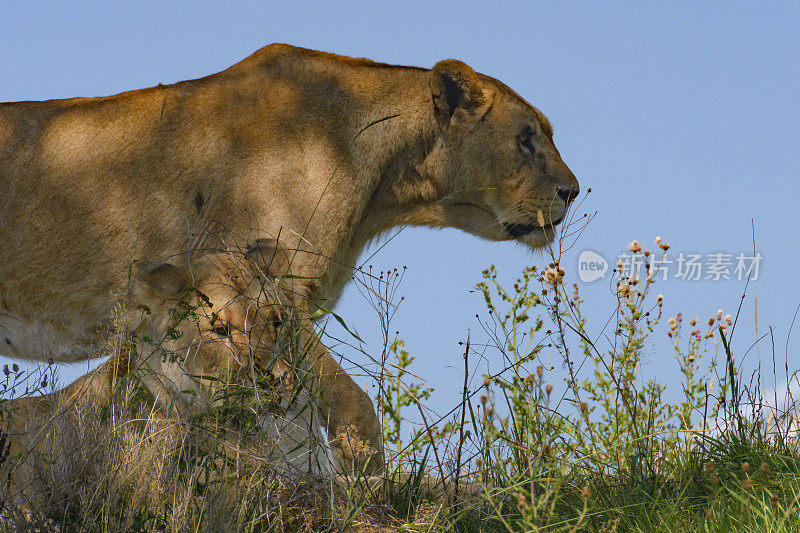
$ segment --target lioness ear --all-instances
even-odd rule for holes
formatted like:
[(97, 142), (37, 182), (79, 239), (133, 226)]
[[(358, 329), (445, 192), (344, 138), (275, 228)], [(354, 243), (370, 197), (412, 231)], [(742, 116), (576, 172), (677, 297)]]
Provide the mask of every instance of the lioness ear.
[(429, 83), (438, 119), (447, 124), (459, 108), (468, 111), (476, 109), (483, 103), (484, 97), (482, 84), (477, 74), (466, 64), (457, 60), (450, 59), (441, 61), (434, 66), (430, 73)]
[(160, 292), (175, 296), (186, 290), (192, 282), (185, 269), (173, 265), (168, 263), (156, 261), (142, 261), (136, 263), (136, 281)]

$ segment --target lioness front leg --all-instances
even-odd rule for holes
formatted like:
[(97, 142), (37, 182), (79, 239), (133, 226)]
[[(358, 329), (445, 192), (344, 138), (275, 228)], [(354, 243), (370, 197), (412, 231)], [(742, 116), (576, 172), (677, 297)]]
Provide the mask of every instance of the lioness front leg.
[(321, 419), (321, 423), (326, 430), (340, 468), (347, 472), (357, 469), (369, 474), (381, 473), (384, 468), (383, 447), (381, 437), (381, 428), (370, 396), (358, 386), (334, 359), (308, 323), (302, 328), (302, 340), (308, 362), (312, 366), (317, 389), (320, 393), (317, 406)]

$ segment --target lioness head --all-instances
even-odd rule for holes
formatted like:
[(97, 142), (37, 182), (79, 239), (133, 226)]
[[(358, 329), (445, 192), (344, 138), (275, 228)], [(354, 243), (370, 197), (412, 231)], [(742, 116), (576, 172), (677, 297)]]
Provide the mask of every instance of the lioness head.
[(552, 127), (544, 115), (499, 81), (476, 73), (464, 63), (456, 60), (440, 61), (431, 71), (429, 80), (437, 126), (433, 148), (418, 169), (418, 173), (434, 182), (442, 199), (435, 208), (439, 224), (458, 228), (478, 236), (494, 240), (515, 239), (532, 247), (542, 246), (554, 238), (554, 229), (566, 216), (568, 204), (578, 195), (579, 186), (576, 178), (564, 162), (554, 144)]
[(286, 253), (265, 241), (260, 241), (243, 255), (221, 253), (209, 255), (188, 265), (178, 266), (168, 263), (148, 261), (138, 265), (130, 299), (131, 313), (139, 316), (138, 324), (133, 329), (143, 382), (157, 397), (162, 393), (181, 410), (191, 414), (211, 405), (215, 391), (225, 384), (225, 378), (245, 378), (252, 369), (258, 375), (267, 372), (280, 376), (286, 374), (296, 349), (293, 307), (296, 297), (294, 280), (279, 278), (289, 268)]

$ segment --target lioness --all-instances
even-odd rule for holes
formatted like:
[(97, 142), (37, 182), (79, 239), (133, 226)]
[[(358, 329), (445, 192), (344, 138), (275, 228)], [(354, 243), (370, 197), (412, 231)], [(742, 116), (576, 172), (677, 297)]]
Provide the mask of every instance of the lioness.
[[(460, 61), (445, 59), (430, 69), (394, 66), (277, 44), (266, 47), (225, 71), (199, 79), (103, 97), (0, 104), (0, 314), (0, 345), (5, 354), (28, 359), (72, 362), (94, 357), (113, 312), (108, 294), (125, 286), (128, 262), (138, 258), (167, 258), (186, 250), (188, 258), (203, 247), (220, 247), (226, 234), (249, 241), (267, 235), (293, 251), (291, 273), (309, 280), (302, 295), (310, 309), (332, 306), (352, 272), (352, 267), (366, 244), (394, 226), (455, 227), (493, 241), (516, 240), (534, 248), (550, 242), (579, 186), (553, 143), (553, 131), (545, 116), (498, 80), (477, 73)], [(377, 426), (373, 409), (362, 415)]]
[[(134, 370), (160, 403), (174, 405), (183, 417), (201, 413), (228, 396), (224, 387), (246, 383), (244, 390), (255, 391), (253, 382), (272, 381), (268, 389), (282, 396), (276, 406), (287, 411), (283, 417), (263, 413), (261, 425), (277, 443), (291, 467), (308, 460), (308, 438), (323, 439), (319, 427), (328, 427), (336, 457), (343, 468), (367, 464), (374, 470), (382, 466), (377, 426), (373, 426), (369, 435), (359, 435), (354, 426), (364, 427), (362, 412), (371, 412), (370, 398), (346, 396), (349, 390), (361, 392), (355, 385), (337, 388), (337, 383), (350, 382), (349, 375), (330, 373), (332, 359), (308, 323), (302, 323), (294, 305), (300, 280), (278, 274), (287, 270), (289, 257), (272, 243), (261, 239), (244, 254), (216, 253), (197, 259), (189, 267), (151, 261), (136, 266), (137, 273), (125, 298), (126, 316), (118, 318), (131, 334), (132, 347), (118, 347), (115, 356), (55, 394), (17, 399), (13, 406), (12, 435), (39, 425), (51, 414), (54, 405), (91, 401), (102, 403), (109, 401), (116, 380)], [(310, 466), (315, 473), (327, 472), (332, 465), (324, 463), (327, 456), (322, 452)]]

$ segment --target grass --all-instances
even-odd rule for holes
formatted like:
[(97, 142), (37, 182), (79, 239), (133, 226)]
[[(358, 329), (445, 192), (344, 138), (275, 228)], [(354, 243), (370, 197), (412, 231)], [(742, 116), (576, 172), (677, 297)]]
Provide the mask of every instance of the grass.
[[(424, 406), (432, 390), (421, 385), (412, 370), (413, 358), (388, 327), (395, 308), (392, 298), (403, 273), (395, 271), (366, 275), (385, 340), (380, 362), (377, 402), (383, 424), (387, 470), (381, 482), (352, 473), (332, 479), (286, 478), (276, 466), (275, 450), (252, 425), (238, 424), (235, 409), (187, 421), (160, 411), (134, 378), (123, 383), (110, 406), (74, 405), (35, 433), (36, 449), (27, 453), (9, 453), (6, 439), (0, 442), (2, 521), (7, 530), (110, 531), (666, 531), (800, 531), (800, 457), (792, 395), (787, 385), (785, 409), (768, 402), (761, 378), (747, 379), (735, 364), (737, 349), (732, 340), (738, 318), (721, 313), (701, 321), (662, 316), (663, 297), (653, 295), (658, 261), (643, 280), (618, 277), (614, 290), (613, 317), (600, 336), (590, 334), (578, 287), (568, 285), (559, 248), (551, 249), (549, 265), (526, 268), (511, 287), (503, 287), (493, 266), (487, 269), (477, 287), (487, 307), (479, 320), (488, 342), (478, 349), (495, 351), (504, 368), (490, 375), (470, 375), (476, 349), (469, 338), (463, 342), (464, 388), (446, 417), (436, 417)], [(667, 334), (683, 376), (677, 400), (667, 400), (666, 385), (641, 376), (641, 360), (654, 335)], [(566, 378), (562, 387), (546, 382), (544, 350), (560, 353)], [(6, 390), (22, 388), (18, 369), (6, 370)], [(630, 249), (642, 259), (654, 256), (633, 242)], [(38, 375), (27, 393), (47, 386)], [(2, 399), (2, 409), (13, 410), (13, 401)], [(670, 247), (657, 239), (661, 255)], [(409, 410), (421, 423), (410, 425)]]

